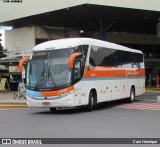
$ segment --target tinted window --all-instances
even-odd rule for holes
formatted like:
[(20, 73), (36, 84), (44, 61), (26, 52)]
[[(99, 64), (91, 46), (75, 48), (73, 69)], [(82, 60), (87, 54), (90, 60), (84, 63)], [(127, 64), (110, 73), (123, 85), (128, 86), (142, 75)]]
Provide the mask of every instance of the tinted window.
[(74, 50), (72, 49), (63, 49), (61, 50), (54, 50), (49, 52), (49, 58), (63, 58), (68, 57), (74, 53)]
[(88, 47), (90, 46), (86, 45), (79, 45), (81, 46), (77, 46), (75, 50), (75, 52), (81, 52), (82, 54), (82, 56), (84, 64), (85, 64), (88, 50)]
[(100, 52), (101, 56), (102, 63), (101, 61), (99, 65), (102, 66), (111, 66), (113, 64), (113, 60), (112, 57), (113, 59), (112, 54), (110, 49), (102, 48), (101, 49), (101, 54)]
[(143, 67), (143, 55), (141, 54), (135, 53), (124, 51), (119, 50), (100, 47), (93, 46), (91, 47), (90, 58), (90, 65), (95, 66), (112, 66), (116, 67), (133, 68), (137, 68)]
[(135, 56), (135, 61), (138, 68), (143, 67), (144, 67), (143, 59), (143, 55), (141, 54), (135, 54), (134, 58)]
[(100, 64), (101, 60), (101, 56), (100, 47), (94, 46), (91, 47), (90, 57), (89, 61), (92, 66), (98, 66)]

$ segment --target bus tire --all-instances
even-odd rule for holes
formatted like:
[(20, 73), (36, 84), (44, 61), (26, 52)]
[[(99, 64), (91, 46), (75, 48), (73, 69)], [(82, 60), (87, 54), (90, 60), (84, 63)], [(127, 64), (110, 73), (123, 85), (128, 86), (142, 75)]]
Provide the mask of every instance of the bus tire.
[(135, 89), (132, 85), (130, 92), (130, 97), (128, 98), (128, 102), (131, 103), (135, 101)]
[(96, 106), (97, 101), (96, 98), (96, 93), (93, 93), (93, 91), (90, 91), (89, 96), (89, 102), (87, 106), (87, 111), (89, 112), (93, 111), (93, 110)]
[(51, 113), (52, 112), (55, 112), (56, 110), (56, 108), (50, 108)]

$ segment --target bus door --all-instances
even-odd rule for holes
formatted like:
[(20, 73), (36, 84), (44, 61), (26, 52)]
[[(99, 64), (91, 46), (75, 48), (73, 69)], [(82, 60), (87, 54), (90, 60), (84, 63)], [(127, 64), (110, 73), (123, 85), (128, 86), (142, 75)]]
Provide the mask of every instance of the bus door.
[(85, 95), (83, 87), (84, 89), (84, 83), (85, 82), (82, 81), (78, 82), (77, 85), (76, 83), (74, 87), (75, 87), (74, 95), (75, 103), (76, 106), (81, 105), (83, 104), (85, 100)]
[(74, 88), (75, 86), (74, 96), (75, 100), (75, 104), (76, 106), (81, 105), (83, 104), (85, 99), (84, 98), (85, 94), (84, 93), (84, 81), (81, 80), (83, 76), (83, 72), (84, 68), (83, 63), (81, 58), (76, 58), (74, 61), (73, 76), (73, 82), (75, 83)]

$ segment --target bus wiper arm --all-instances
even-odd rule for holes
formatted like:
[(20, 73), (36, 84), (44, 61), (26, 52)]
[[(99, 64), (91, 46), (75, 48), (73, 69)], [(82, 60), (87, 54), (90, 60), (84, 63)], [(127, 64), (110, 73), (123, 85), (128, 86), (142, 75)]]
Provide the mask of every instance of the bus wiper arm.
[(49, 76), (51, 80), (55, 87), (57, 86), (57, 85), (53, 77), (50, 69), (50, 65), (49, 64), (48, 71), (48, 78), (49, 80)]
[[(42, 71), (42, 76), (40, 76), (37, 82), (36, 81), (35, 87), (39, 86), (39, 82), (41, 81), (45, 81), (44, 80), (46, 81), (45, 71), (45, 64), (44, 62), (43, 73)], [(45, 85), (45, 84), (44, 83), (44, 85)]]

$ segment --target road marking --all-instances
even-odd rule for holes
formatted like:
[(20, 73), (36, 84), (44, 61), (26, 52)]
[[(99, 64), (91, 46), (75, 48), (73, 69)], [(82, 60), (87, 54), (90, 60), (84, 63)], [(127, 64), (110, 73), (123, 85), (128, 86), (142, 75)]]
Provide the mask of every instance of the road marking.
[(160, 110), (160, 103), (132, 103), (130, 104), (124, 104), (114, 107), (116, 108), (120, 108), (131, 109), (146, 110)]
[(136, 99), (139, 101), (152, 102), (158, 103), (157, 102), (157, 100), (152, 100), (144, 99), (146, 100), (142, 99)]

